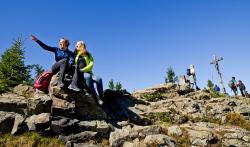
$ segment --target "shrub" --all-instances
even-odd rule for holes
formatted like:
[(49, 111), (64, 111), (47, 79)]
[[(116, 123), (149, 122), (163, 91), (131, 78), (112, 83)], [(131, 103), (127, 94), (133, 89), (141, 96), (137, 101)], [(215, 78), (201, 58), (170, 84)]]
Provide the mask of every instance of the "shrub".
[(151, 113), (146, 116), (145, 117), (150, 120), (154, 122), (166, 123), (171, 124), (175, 121), (174, 120), (170, 113), (168, 112), (159, 112), (155, 113)]
[(150, 102), (153, 102), (163, 99), (163, 96), (159, 93), (155, 93), (153, 94), (144, 94), (143, 93), (142, 98)]
[(190, 121), (194, 123), (201, 122), (208, 122), (212, 123), (221, 124), (221, 120), (217, 118), (214, 118), (214, 117), (210, 115), (202, 117), (194, 117), (190, 115), (186, 115), (186, 116), (188, 119)]
[(226, 95), (218, 92), (212, 89), (209, 89), (210, 96), (213, 98), (217, 98), (226, 97)]

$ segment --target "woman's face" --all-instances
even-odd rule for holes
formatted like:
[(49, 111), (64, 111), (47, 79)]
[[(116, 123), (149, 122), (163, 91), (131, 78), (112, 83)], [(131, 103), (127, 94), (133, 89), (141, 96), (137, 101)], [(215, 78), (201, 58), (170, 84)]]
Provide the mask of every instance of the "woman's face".
[(81, 42), (77, 42), (76, 45), (76, 49), (79, 51), (83, 49), (83, 44)]

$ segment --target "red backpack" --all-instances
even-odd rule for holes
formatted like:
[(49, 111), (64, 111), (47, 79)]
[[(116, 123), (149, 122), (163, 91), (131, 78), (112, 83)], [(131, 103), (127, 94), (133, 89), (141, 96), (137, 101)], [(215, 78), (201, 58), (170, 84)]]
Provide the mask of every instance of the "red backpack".
[(48, 91), (48, 89), (51, 79), (53, 75), (52, 71), (44, 71), (44, 72), (40, 74), (36, 80), (35, 80), (33, 88), (36, 89), (43, 91)]

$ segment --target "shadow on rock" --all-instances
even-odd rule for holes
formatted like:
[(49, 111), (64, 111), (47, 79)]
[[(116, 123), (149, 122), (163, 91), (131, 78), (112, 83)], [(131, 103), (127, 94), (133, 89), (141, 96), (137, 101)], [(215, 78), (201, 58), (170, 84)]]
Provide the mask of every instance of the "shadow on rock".
[(109, 90), (105, 90), (104, 95), (104, 104), (102, 107), (103, 109), (111, 119), (111, 122), (112, 120), (114, 126), (120, 128), (120, 127), (117, 123), (117, 122), (124, 121), (128, 121), (134, 124), (141, 125), (145, 125), (145, 121), (137, 114), (133, 112), (130, 108), (136, 106), (134, 105), (140, 103), (147, 104), (143, 101), (141, 101), (132, 97), (131, 94), (125, 91), (117, 91), (111, 90), (107, 89)]

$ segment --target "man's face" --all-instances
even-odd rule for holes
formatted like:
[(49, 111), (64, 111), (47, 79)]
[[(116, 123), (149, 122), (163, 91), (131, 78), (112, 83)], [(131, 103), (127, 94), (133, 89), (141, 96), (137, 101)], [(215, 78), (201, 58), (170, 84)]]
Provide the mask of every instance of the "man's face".
[(67, 50), (67, 48), (66, 41), (64, 39), (60, 39), (59, 44), (60, 48), (63, 50)]

